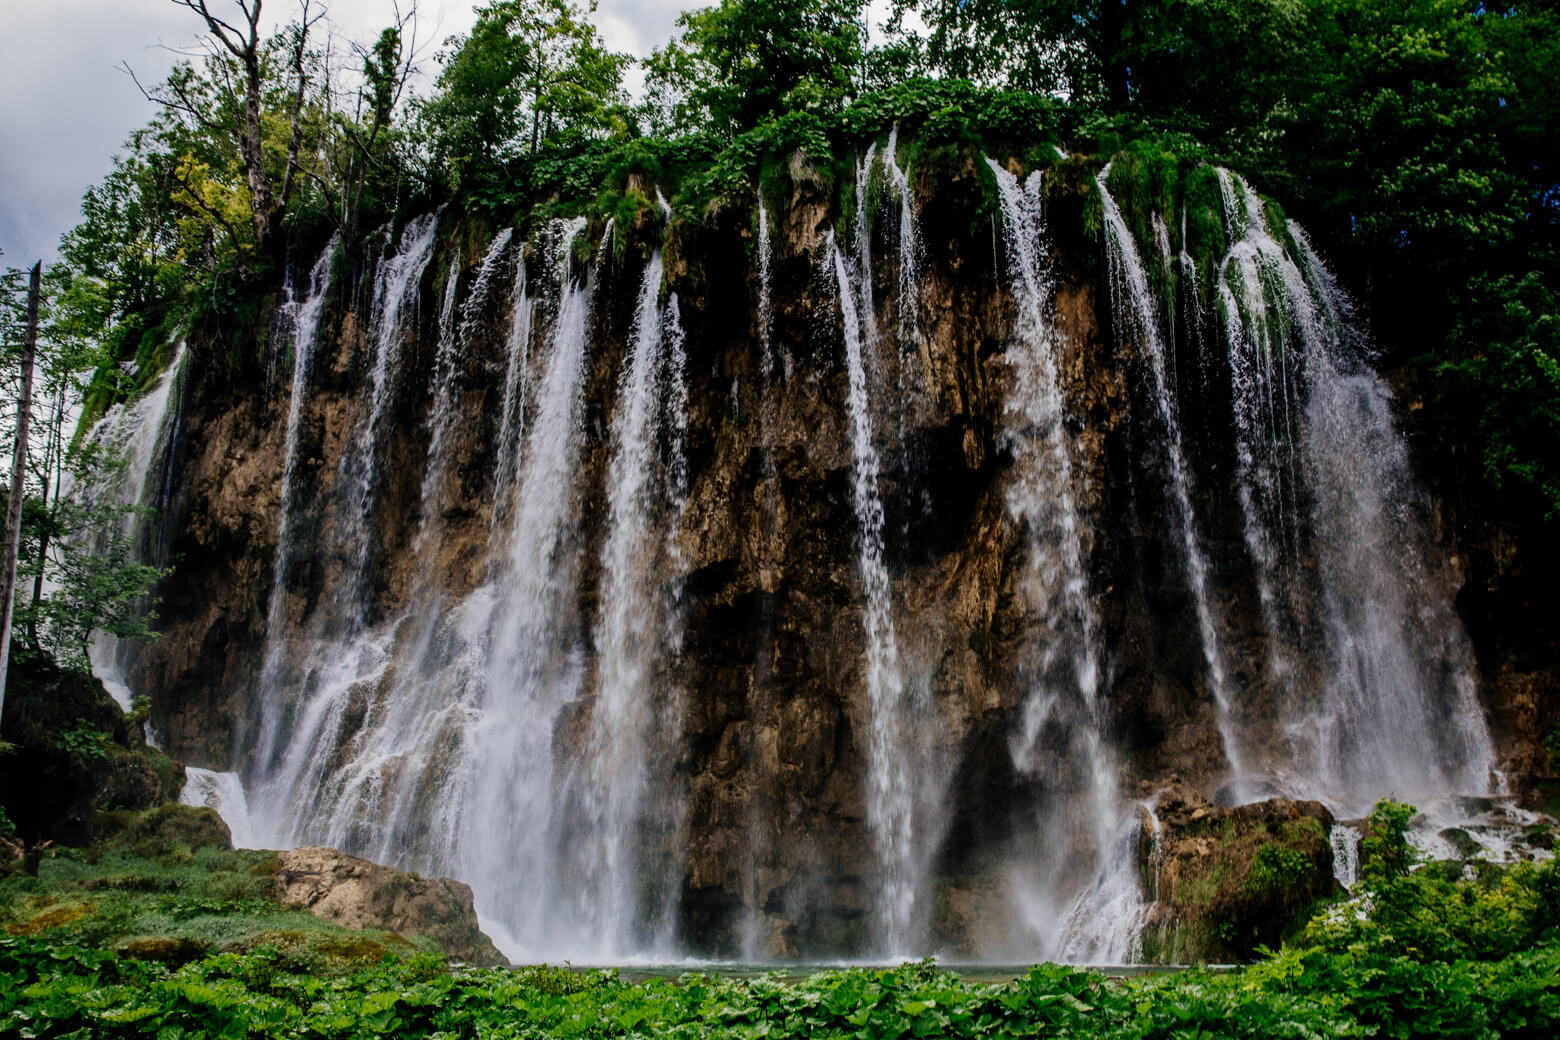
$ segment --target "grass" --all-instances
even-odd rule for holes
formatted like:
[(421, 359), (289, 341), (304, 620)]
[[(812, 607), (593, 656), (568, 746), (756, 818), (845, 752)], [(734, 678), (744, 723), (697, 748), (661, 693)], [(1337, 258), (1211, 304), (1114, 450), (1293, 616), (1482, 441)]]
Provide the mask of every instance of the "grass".
[[(37, 878), (15, 875), (0, 879), (0, 932), (18, 938), (39, 938), (123, 951), (129, 956), (161, 960), (176, 946), (187, 961), (192, 953), (242, 953), (273, 946), (315, 970), (330, 971), (433, 951), (431, 943), (382, 932), (349, 930), (300, 910), (279, 905), (270, 890), (277, 863), (273, 853), (189, 843), (189, 833), (201, 834), (200, 812), (187, 807), (168, 806), (142, 814), (124, 814), (118, 834), (90, 850), (62, 849), (41, 863)], [(184, 836), (171, 821), (185, 821)]]

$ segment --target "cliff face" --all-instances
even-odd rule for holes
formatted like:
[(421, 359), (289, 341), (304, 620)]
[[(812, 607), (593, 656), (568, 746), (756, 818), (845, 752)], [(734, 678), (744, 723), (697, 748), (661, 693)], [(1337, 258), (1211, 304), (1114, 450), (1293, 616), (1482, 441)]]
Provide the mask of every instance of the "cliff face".
[[(1052, 175), (1046, 196), (1016, 194), (979, 163), (917, 179), (870, 155), (859, 197), (867, 232), (839, 223), (834, 194), (798, 162), (774, 214), (721, 211), (698, 225), (642, 208), (636, 225), (584, 230), (543, 229), (524, 244), (451, 217), (337, 259), (322, 293), (298, 285), (270, 378), (233, 386), (193, 341), (171, 518), (178, 566), (164, 593), (163, 636), (136, 655), (132, 685), (153, 695), (154, 729), (175, 758), (241, 772), (273, 841), (318, 841), (473, 882), (485, 924), (508, 953), (608, 955), (659, 949), (770, 956), (944, 949), (985, 956), (1124, 955), (1143, 902), (1136, 871), (1137, 799), (1173, 779), (1225, 801), (1332, 793), (1340, 816), (1382, 794), (1329, 727), (1435, 726), (1467, 707), (1465, 650), (1440, 549), (1418, 537), (1415, 493), (1389, 501), (1418, 592), (1445, 603), (1381, 625), (1423, 645), (1411, 662), (1420, 699), (1376, 707), (1330, 699), (1338, 668), (1338, 616), (1386, 602), (1374, 591), (1340, 591), (1335, 547), (1352, 535), (1328, 513), (1362, 508), (1306, 444), (1327, 434), (1303, 415), (1325, 392), (1300, 361), (1347, 345), (1302, 341), (1295, 305), (1260, 316), (1233, 280), (1227, 307), (1195, 294), (1216, 273), (1170, 251), (1144, 262), (1098, 231), (1099, 187), (1077, 167)], [(1454, 789), (1492, 764), (1488, 744), (1433, 754), (1425, 789)], [(1244, 362), (1228, 330), (1240, 324), (1273, 331)], [(1240, 409), (1252, 385), (1281, 388), (1258, 423)], [(1133, 309), (1135, 277), (1159, 294), (1152, 319)], [(1284, 255), (1305, 280), (1307, 251), (1295, 237)], [(1374, 401), (1370, 378), (1350, 368), (1351, 392)]]

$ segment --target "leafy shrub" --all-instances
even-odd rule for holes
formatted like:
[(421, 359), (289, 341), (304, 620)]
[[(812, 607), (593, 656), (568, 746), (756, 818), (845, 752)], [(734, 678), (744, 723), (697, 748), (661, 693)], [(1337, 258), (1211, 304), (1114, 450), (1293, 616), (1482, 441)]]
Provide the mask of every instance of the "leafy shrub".
[(1406, 875), (1419, 859), (1419, 854), (1408, 840), (1407, 836), (1417, 812), (1416, 807), (1387, 800), (1377, 801), (1369, 818), (1369, 832), (1362, 843), (1363, 862), (1360, 869), (1361, 879), (1368, 884), (1376, 884)]
[(1302, 884), (1310, 877), (1313, 868), (1310, 859), (1303, 853), (1280, 844), (1270, 843), (1258, 849), (1244, 883), (1246, 889), (1259, 892), (1275, 892)]
[(107, 758), (111, 751), (109, 735), (93, 726), (91, 722), (86, 720), (76, 720), (61, 731), (56, 740), (56, 747), (84, 761), (97, 761)]

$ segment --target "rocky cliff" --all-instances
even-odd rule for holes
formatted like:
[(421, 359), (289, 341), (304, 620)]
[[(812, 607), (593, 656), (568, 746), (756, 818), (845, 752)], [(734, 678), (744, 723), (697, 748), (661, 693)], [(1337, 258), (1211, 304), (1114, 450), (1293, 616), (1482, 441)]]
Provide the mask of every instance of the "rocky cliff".
[[(485, 925), (508, 954), (609, 956), (648, 949), (779, 956), (941, 950), (984, 956), (1125, 957), (1144, 918), (1135, 795), (1175, 779), (1227, 804), (1266, 796), (1319, 797), (1347, 816), (1376, 797), (1486, 792), (1490, 769), (1514, 756), (1529, 768), (1540, 695), (1514, 696), (1510, 668), (1474, 668), (1432, 508), (1399, 465), (1408, 458), (1384, 388), (1358, 360), (1357, 325), (1299, 231), (1272, 222), (1253, 193), (1230, 180), (1188, 227), (1078, 159), (1062, 159), (1038, 181), (1012, 160), (901, 168), (893, 143), (866, 153), (854, 187), (796, 157), (755, 207), (670, 216), (642, 179), (622, 183), (634, 220), (540, 223), (508, 235), (450, 210), (327, 257), (279, 294), (271, 359), (235, 382), (203, 329), (191, 334), (169, 513), (176, 571), (163, 591), (162, 637), (135, 655), (131, 685), (151, 694), (154, 730), (177, 759), (241, 772), (275, 842), (320, 842), (473, 883)], [(1392, 729), (1444, 734), (1444, 748), (1401, 763)]]

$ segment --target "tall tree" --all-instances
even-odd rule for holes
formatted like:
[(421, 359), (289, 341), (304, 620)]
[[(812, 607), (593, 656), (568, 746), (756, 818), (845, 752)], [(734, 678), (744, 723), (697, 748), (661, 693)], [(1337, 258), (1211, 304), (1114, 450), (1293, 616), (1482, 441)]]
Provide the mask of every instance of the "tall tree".
[[(309, 31), (325, 15), (311, 0), (299, 0), (299, 19), (290, 27), (287, 60), (292, 89), (285, 108), (289, 134), (281, 171), (275, 173), (267, 163), (265, 101), (270, 75), (264, 38), (260, 31), (262, 0), (230, 0), (236, 11), (225, 16), (213, 11), (208, 0), (170, 0), (196, 14), (203, 22), (213, 83), (221, 91), (220, 105), (215, 107), (197, 91), (200, 81), (187, 66), (184, 75), (177, 72), (162, 86), (145, 92), (150, 98), (187, 116), (205, 129), (225, 136), (230, 141), (249, 194), (249, 206), (256, 251), (261, 257), (272, 258), (279, 247), (281, 223), (297, 179), (303, 134), (302, 116), (309, 85), (307, 57)], [(190, 198), (212, 218), (225, 224), (226, 217), (207, 202), (188, 172), (178, 174)]]
[(654, 53), (647, 63), (647, 86), (654, 107), (652, 122), (667, 130), (699, 128), (685, 124), (698, 120), (726, 133), (741, 132), (775, 111), (801, 109), (836, 110), (857, 90), (864, 60), (863, 0), (722, 0), (718, 5), (684, 13), (678, 20), (682, 35)]
[(3, 704), (11, 641), (17, 570), (29, 445), (29, 429), (33, 390), (41, 289), (41, 261), (31, 269), (29, 281), (26, 326), (21, 361), (21, 385), (18, 396), (13, 463), (8, 495), (3, 547), (0, 551), (0, 708)]
[(422, 110), (433, 141), (435, 160), (460, 168), (474, 164), (480, 168), (518, 153), (534, 153), (544, 144), (565, 144), (588, 138), (619, 135), (626, 131), (627, 100), (621, 78), (630, 58), (608, 50), (588, 16), (596, 5), (581, 9), (568, 0), (498, 0), (479, 9), (471, 34), (449, 40), (437, 95)]

